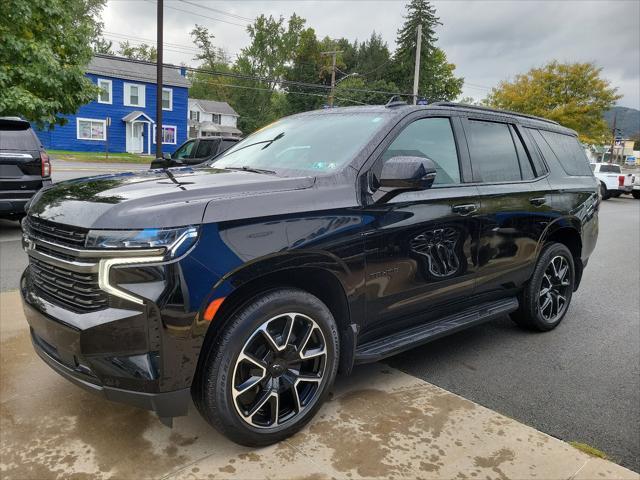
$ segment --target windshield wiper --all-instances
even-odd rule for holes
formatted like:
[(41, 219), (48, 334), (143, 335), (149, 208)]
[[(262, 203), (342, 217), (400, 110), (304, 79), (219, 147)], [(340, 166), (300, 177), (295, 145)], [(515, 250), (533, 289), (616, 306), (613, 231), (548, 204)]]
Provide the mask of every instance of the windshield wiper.
[(221, 167), (221, 168), (229, 170), (235, 170), (251, 172), (255, 173), (266, 174), (275, 175), (278, 173), (272, 170), (264, 169), (263, 169), (246, 166), (242, 166), (240, 167)]
[(274, 142), (284, 137), (285, 133), (281, 131), (281, 133), (277, 135), (271, 139), (252, 143), (233, 150), (233, 151), (229, 153), (232, 154), (249, 147), (256, 145), (262, 144), (266, 144), (262, 149), (266, 148)]

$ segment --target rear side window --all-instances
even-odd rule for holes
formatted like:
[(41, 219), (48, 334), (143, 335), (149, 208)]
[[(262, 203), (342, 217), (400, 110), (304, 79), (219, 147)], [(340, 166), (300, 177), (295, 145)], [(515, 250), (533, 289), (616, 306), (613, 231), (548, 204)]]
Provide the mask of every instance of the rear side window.
[(222, 145), (220, 149), (220, 153), (224, 152), (225, 151), (235, 145), (238, 142), (235, 140), (222, 140)]
[(34, 132), (30, 128), (24, 129), (10, 129), (0, 128), (0, 150), (32, 151), (38, 151), (40, 144)]
[(479, 176), (481, 182), (493, 182), (520, 181), (522, 177), (516, 149), (508, 124), (474, 120), (469, 120), (468, 125), (470, 140), (470, 149), (472, 165), (475, 174)]
[(604, 164), (600, 166), (600, 168), (599, 172), (602, 173), (621, 173), (620, 165)]
[(591, 176), (592, 172), (587, 158), (583, 148), (575, 137), (558, 133), (541, 130), (539, 134), (549, 147), (567, 174), (573, 176)]

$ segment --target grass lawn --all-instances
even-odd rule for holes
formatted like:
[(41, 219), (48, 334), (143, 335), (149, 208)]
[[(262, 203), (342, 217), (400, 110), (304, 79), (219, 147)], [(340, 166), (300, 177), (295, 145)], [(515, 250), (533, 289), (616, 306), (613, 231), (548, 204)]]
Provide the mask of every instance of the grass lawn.
[(48, 154), (54, 159), (69, 161), (104, 163), (131, 163), (150, 164), (153, 158), (152, 156), (127, 153), (109, 153), (107, 160), (104, 152), (83, 152), (56, 150), (47, 150)]

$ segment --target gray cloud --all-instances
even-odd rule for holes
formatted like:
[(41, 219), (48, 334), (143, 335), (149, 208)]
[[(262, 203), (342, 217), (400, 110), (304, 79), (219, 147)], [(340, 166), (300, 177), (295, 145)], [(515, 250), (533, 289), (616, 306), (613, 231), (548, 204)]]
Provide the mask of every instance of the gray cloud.
[[(519, 1), (495, 0), (491, 1), (442, 1), (434, 3), (443, 24), (438, 30), (439, 43), (466, 81), (464, 95), (482, 99), (500, 80), (508, 79), (553, 59), (564, 61), (592, 61), (603, 68), (603, 75), (624, 95), (619, 104), (640, 109), (640, 31), (637, 26), (640, 15), (640, 1)], [(193, 49), (189, 33), (195, 23), (208, 26), (215, 35), (218, 45), (224, 47), (233, 56), (248, 43), (248, 36), (243, 28), (204, 17), (211, 17), (241, 24), (245, 22), (205, 9), (209, 7), (251, 18), (261, 13), (288, 16), (295, 12), (305, 18), (320, 37), (324, 36), (366, 39), (373, 30), (380, 33), (393, 49), (404, 11), (404, 1), (213, 1), (191, 0), (204, 6), (199, 8), (176, 1), (165, 1), (165, 42), (169, 42), (165, 55), (168, 61), (192, 63)], [(116, 34), (155, 39), (155, 5), (146, 1), (125, 1), (111, 0), (104, 11), (105, 30)], [(174, 8), (198, 12), (193, 14), (178, 11)]]

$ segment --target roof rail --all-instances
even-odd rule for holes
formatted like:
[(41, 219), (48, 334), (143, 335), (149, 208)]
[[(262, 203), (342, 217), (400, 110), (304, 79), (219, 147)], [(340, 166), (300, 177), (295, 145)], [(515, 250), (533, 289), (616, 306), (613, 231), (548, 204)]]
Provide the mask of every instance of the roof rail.
[(536, 120), (556, 125), (560, 125), (558, 122), (541, 117), (536, 116), (513, 111), (496, 109), (488, 107), (474, 105), (464, 104), (453, 102), (443, 101), (439, 101), (430, 104), (430, 106), (458, 107), (468, 109), (475, 110), (498, 113), (502, 113)]

